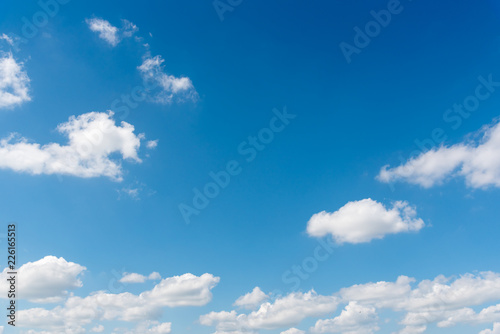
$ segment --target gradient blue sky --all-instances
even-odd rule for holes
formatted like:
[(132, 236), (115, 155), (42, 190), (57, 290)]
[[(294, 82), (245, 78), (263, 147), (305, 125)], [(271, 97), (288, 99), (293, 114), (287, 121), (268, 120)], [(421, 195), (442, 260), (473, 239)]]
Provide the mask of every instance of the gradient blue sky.
[[(162, 55), (167, 74), (190, 77), (199, 98), (168, 103), (140, 102), (123, 120), (135, 126), (135, 133), (145, 133), (148, 140), (158, 140), (158, 147), (148, 151), (142, 142), (139, 153), (142, 163), (122, 160), (123, 180), (118, 182), (106, 177), (84, 178), (67, 175), (33, 175), (6, 168), (0, 170), (0, 223), (18, 222), (18, 254), (20, 263), (35, 262), (51, 254), (86, 267), (82, 287), (73, 291), (77, 297), (108, 289), (116, 274), (159, 272), (163, 278), (190, 273), (199, 276), (208, 272), (220, 278), (209, 303), (200, 307), (165, 308), (159, 322), (172, 322), (172, 333), (213, 333), (215, 328), (201, 325), (197, 318), (212, 311), (234, 310), (234, 301), (257, 286), (267, 293), (279, 290), (285, 295), (292, 291), (282, 274), (312, 255), (319, 240), (306, 232), (308, 220), (320, 211), (335, 212), (349, 202), (370, 198), (389, 207), (395, 201), (407, 201), (427, 225), (417, 232), (396, 234), (366, 243), (337, 245), (330, 257), (300, 283), (299, 291), (328, 295), (355, 284), (383, 281), (394, 282), (401, 274), (421, 280), (487, 271), (500, 272), (498, 210), (499, 186), (474, 187), (458, 177), (428, 188), (406, 182), (385, 183), (375, 179), (384, 165), (396, 166), (408, 160), (418, 140), (429, 139), (433, 130), (441, 127), (447, 137), (443, 145), (454, 145), (500, 116), (500, 88), (455, 129), (442, 118), (446, 110), (473, 94), (481, 76), (500, 80), (500, 5), (494, 1), (402, 1), (403, 10), (348, 64), (339, 47), (340, 42), (353, 43), (355, 25), (361, 27), (373, 19), (369, 11), (387, 8), (387, 1), (337, 2), (244, 1), (220, 20), (211, 1), (71, 1), (16, 50), (4, 42), (1, 50), (11, 53), (28, 74), (30, 101), (0, 111), (0, 138), (16, 131), (31, 142), (65, 144), (67, 139), (54, 129), (71, 116), (110, 110), (112, 102), (143, 83), (137, 68), (143, 61), (147, 42), (152, 56)], [(178, 209), (181, 203), (191, 204), (194, 188), (202, 189), (210, 179), (209, 173), (223, 170), (229, 160), (239, 161), (242, 171), (187, 225)], [(269, 125), (274, 109), (284, 109), (297, 116), (249, 163), (238, 152), (239, 144)], [(24, 2), (5, 0), (0, 3), (0, 34), (23, 36), (23, 17), (30, 19), (41, 9), (36, 1)], [(113, 48), (90, 29), (85, 19), (100, 18), (119, 28), (122, 18), (135, 23), (142, 41), (126, 38)], [(490, 322), (441, 328), (431, 323), (425, 333), (477, 333), (494, 325)], [(405, 326), (398, 324), (405, 313), (379, 312), (380, 333), (395, 333)], [(307, 331), (317, 320), (339, 316), (342, 305), (335, 312), (305, 319), (299, 325), (267, 330), (259, 333), (279, 333), (291, 327)], [(139, 293), (154, 286), (155, 281), (120, 287), (120, 292)], [(134, 323), (104, 320), (105, 334), (117, 327), (134, 328)], [(19, 301), (24, 308), (56, 306)], [(137, 189), (137, 197), (126, 194), (125, 189)]]

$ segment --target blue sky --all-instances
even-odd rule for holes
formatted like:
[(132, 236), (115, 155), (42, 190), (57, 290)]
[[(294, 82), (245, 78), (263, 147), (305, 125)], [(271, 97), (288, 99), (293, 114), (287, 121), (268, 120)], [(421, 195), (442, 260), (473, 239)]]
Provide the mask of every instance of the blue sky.
[[(500, 333), (500, 280), (498, 208), (500, 181), (500, 5), (493, 1), (377, 1), (356, 3), (325, 1), (315, 3), (247, 1), (108, 1), (44, 0), (26, 3), (4, 0), (0, 5), (0, 220), (5, 232), (10, 221), (18, 225), (19, 297), (16, 329), (2, 322), (4, 333), (288, 333)], [(223, 187), (214, 183), (213, 174), (218, 174)], [(7, 306), (6, 292), (0, 302)]]

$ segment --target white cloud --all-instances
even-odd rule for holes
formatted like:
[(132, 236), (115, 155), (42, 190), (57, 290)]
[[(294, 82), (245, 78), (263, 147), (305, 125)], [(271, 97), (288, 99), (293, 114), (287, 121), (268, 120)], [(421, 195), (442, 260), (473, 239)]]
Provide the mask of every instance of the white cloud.
[(148, 141), (146, 145), (148, 149), (152, 149), (157, 147), (158, 143), (158, 140), (152, 140)]
[(371, 334), (380, 329), (377, 325), (378, 319), (377, 313), (375, 307), (371, 306), (364, 306), (360, 305), (356, 302), (350, 302), (341, 313), (340, 315), (332, 319), (322, 320), (318, 320), (315, 325), (311, 330), (314, 333), (333, 333), (356, 334)]
[(65, 145), (50, 143), (42, 146), (37, 143), (29, 143), (27, 139), (22, 137), (15, 139), (16, 135), (14, 134), (0, 141), (0, 168), (11, 169), (17, 172), (24, 172), (36, 175), (43, 174), (65, 174), (85, 178), (105, 176), (117, 181), (122, 181), (122, 171), (120, 163), (111, 160), (110, 155), (120, 153), (123, 159), (129, 159), (137, 162), (141, 162), (137, 155), (140, 144), (140, 138), (134, 134), (134, 127), (129, 123), (121, 122), (121, 126), (116, 127), (112, 112), (107, 113), (91, 112), (75, 117), (70, 117), (69, 121), (58, 126), (57, 130), (69, 138), (69, 143)]
[(378, 307), (390, 307), (394, 306), (396, 302), (399, 302), (407, 297), (412, 289), (411, 285), (415, 280), (406, 276), (401, 276), (394, 282), (389, 282), (381, 281), (374, 283), (370, 283), (358, 285), (354, 285), (350, 287), (341, 289), (339, 293), (343, 300), (348, 301), (356, 301), (368, 304), (372, 304)]
[(426, 332), (427, 326), (408, 326), (397, 332), (400, 334), (418, 334)]
[[(118, 294), (114, 294), (98, 291), (86, 297), (80, 297), (72, 296), (67, 299), (63, 306), (58, 306), (50, 310), (39, 308), (35, 308), (19, 311), (19, 327), (38, 328), (52, 332), (71, 333), (70, 331), (81, 331), (83, 327), (95, 321), (111, 321), (116, 320), (128, 322), (140, 322), (157, 319), (161, 316), (163, 307), (196, 306), (204, 306), (212, 299), (211, 289), (217, 285), (219, 278), (209, 274), (198, 276), (189, 274), (178, 276), (170, 277), (163, 280), (152, 289), (136, 295), (127, 292)], [(161, 324), (151, 328), (150, 333), (168, 333), (170, 329), (169, 324)]]
[(85, 19), (91, 31), (99, 33), (99, 37), (103, 39), (111, 45), (115, 46), (119, 43), (118, 28), (112, 25), (108, 21), (98, 18), (94, 18), (90, 19)]
[(296, 325), (306, 318), (320, 316), (334, 311), (337, 307), (339, 301), (337, 297), (331, 296), (322, 296), (313, 291), (305, 293), (294, 292), (276, 300), (272, 303), (268, 302), (262, 304), (259, 309), (248, 314), (237, 314), (236, 311), (228, 312), (212, 312), (200, 317), (200, 324), (207, 326), (215, 326), (218, 333), (235, 331), (246, 332), (258, 329), (274, 329), (286, 327), (290, 327)]
[[(339, 304), (345, 305), (345, 309), (335, 318), (317, 321), (311, 332), (330, 333), (370, 334), (379, 330), (378, 315), (379, 311), (389, 310), (396, 313), (402, 313), (403, 317), (397, 316), (401, 327), (398, 334), (422, 334), (431, 323), (441, 327), (451, 327), (463, 324), (476, 325), (486, 323), (500, 322), (500, 304), (485, 305), (489, 303), (500, 301), (500, 273), (484, 272), (476, 274), (466, 274), (459, 277), (450, 278), (439, 276), (432, 280), (423, 280), (416, 284), (415, 279), (402, 275), (394, 282), (381, 281), (355, 285), (344, 288), (329, 296), (318, 295), (313, 291), (306, 293), (291, 293), (276, 300), (272, 303), (266, 302), (257, 310), (246, 314), (235, 311), (212, 312), (200, 317), (200, 324), (207, 326), (214, 326), (217, 334), (224, 333), (251, 333), (264, 329), (276, 329), (285, 330), (300, 323), (303, 319), (320, 317), (334, 312)], [(477, 312), (472, 308), (481, 307)]]
[(10, 37), (4, 33), (3, 32), (0, 36), (0, 40), (5, 40), (8, 44), (12, 46), (14, 45), (14, 41), (13, 38)]
[(157, 334), (167, 334), (171, 333), (171, 323), (162, 323), (149, 329), (148, 330), (146, 333)]
[(122, 20), (122, 27), (121, 32), (123, 37), (130, 37), (132, 36), (139, 30), (137, 26), (131, 22), (127, 20), (123, 19), (125, 20)]
[(119, 282), (126, 283), (141, 283), (145, 282), (147, 278), (146, 276), (135, 273), (124, 273), (123, 277), (119, 280)]
[(104, 327), (103, 325), (99, 325), (94, 327), (89, 331), (92, 332), (99, 333), (103, 332), (105, 328)]
[(130, 21), (126, 20), (122, 20), (122, 28), (114, 27), (109, 21), (99, 18), (94, 18), (90, 19), (86, 19), (86, 23), (87, 23), (90, 30), (99, 34), (99, 37), (104, 40), (112, 46), (116, 46), (123, 38), (127, 38), (132, 36), (138, 31), (138, 27)]
[(258, 306), (269, 297), (269, 296), (264, 293), (259, 287), (255, 287), (252, 292), (250, 292), (240, 297), (235, 301), (234, 305), (237, 306), (247, 309), (253, 309)]
[(147, 280), (158, 280), (162, 278), (158, 272), (154, 272), (147, 276), (147, 277), (143, 275), (135, 273), (124, 273), (122, 278), (118, 281), (120, 282), (125, 283), (143, 283)]
[(85, 19), (91, 31), (99, 33), (99, 37), (109, 43), (110, 45), (115, 46), (119, 43), (120, 39), (118, 34), (119, 30), (118, 28), (112, 25), (108, 21), (98, 18), (94, 18), (90, 19)]
[(161, 275), (157, 272), (152, 272), (148, 277), (149, 280), (159, 280), (161, 279)]
[(307, 231), (310, 236), (321, 237), (331, 234), (337, 243), (361, 243), (368, 242), (374, 239), (382, 239), (385, 235), (405, 232), (418, 231), (424, 227), (424, 222), (420, 219), (416, 217), (416, 210), (406, 202), (399, 201), (394, 203), (392, 208), (388, 209), (381, 204), (371, 199), (366, 199), (359, 201), (349, 202), (336, 212), (330, 213), (324, 211), (313, 215), (307, 225)]
[[(68, 262), (63, 258), (59, 258), (52, 256), (47, 256), (42, 259), (34, 262), (29, 262), (21, 266), (18, 271), (19, 282), (17, 282), (18, 286), (18, 298), (27, 299), (33, 302), (45, 303), (61, 301), (64, 297), (68, 296), (68, 290), (72, 290), (81, 287), (82, 283), (80, 279), (81, 274), (87, 269), (79, 264)], [(9, 269), (6, 267), (0, 275), (0, 291), (7, 291), (8, 287)], [(2, 298), (6, 298), (7, 294), (2, 294)]]
[(291, 328), (287, 330), (280, 333), (281, 334), (305, 334), (306, 332), (295, 328)]
[(29, 93), (29, 88), (28, 88), (30, 80), (26, 72), (23, 68), (23, 63), (18, 63), (9, 52), (8, 54), (0, 54), (0, 109), (5, 108), (9, 108), (31, 100)]
[(149, 57), (151, 56), (146, 56), (143, 61), (143, 62), (138, 68), (144, 81), (147, 82), (147, 86), (158, 88), (156, 94), (152, 99), (155, 102), (165, 104), (172, 102), (175, 99), (179, 101), (190, 100), (196, 100), (197, 96), (198, 96), (191, 81), (188, 77), (177, 77), (165, 73), (163, 63), (164, 61), (161, 56)]
[(384, 166), (377, 177), (380, 181), (385, 182), (403, 181), (427, 188), (440, 184), (453, 177), (464, 177), (467, 185), (472, 188), (485, 188), (489, 186), (500, 187), (500, 123), (498, 120), (493, 123), (484, 127), (475, 137), (482, 137), (478, 140), (470, 140), (450, 146), (440, 146), (409, 160), (404, 164), (394, 168)]
[(480, 332), (479, 334), (500, 334), (500, 323), (494, 323), (493, 328), (494, 329), (486, 329)]

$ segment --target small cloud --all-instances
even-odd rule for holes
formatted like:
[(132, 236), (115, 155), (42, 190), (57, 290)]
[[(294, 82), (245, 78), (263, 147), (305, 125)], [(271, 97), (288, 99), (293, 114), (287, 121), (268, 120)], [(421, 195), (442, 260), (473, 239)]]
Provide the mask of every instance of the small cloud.
[(136, 25), (131, 22), (127, 20), (123, 19), (122, 22), (122, 27), (121, 32), (122, 30), (122, 36), (126, 38), (133, 36), (139, 29)]
[(161, 279), (161, 275), (157, 272), (152, 272), (148, 277), (149, 280), (159, 280)]
[(14, 41), (13, 38), (10, 37), (4, 33), (0, 35), (0, 40), (4, 40), (9, 44), (12, 46), (14, 45)]
[(252, 292), (246, 294), (240, 297), (235, 301), (234, 305), (237, 306), (247, 309), (253, 309), (261, 305), (263, 301), (267, 300), (270, 297), (264, 293), (259, 287), (255, 287)]
[(164, 104), (170, 103), (174, 100), (181, 102), (187, 100), (196, 100), (198, 96), (191, 80), (187, 77), (177, 77), (165, 73), (163, 64), (164, 60), (160, 55), (154, 57), (146, 56), (142, 64), (138, 68), (144, 82), (148, 82), (148, 86), (153, 86), (157, 88), (157, 92), (154, 97), (152, 97), (153, 102)]
[(99, 18), (93, 18), (91, 19), (86, 19), (86, 23), (88, 24), (90, 30), (94, 32), (99, 33), (99, 37), (114, 47), (119, 44), (119, 42), (125, 38), (128, 38), (132, 36), (139, 30), (137, 26), (128, 20), (122, 19), (122, 27), (120, 28), (113, 26), (109, 21)]
[(115, 46), (119, 43), (118, 28), (112, 25), (108, 21), (98, 18), (91, 19), (87, 19), (86, 21), (91, 31), (99, 33), (99, 37), (109, 43), (110, 45)]
[(103, 325), (99, 325), (94, 327), (89, 331), (91, 332), (100, 333), (104, 331), (104, 327)]
[(158, 143), (159, 140), (152, 140), (148, 141), (146, 145), (148, 149), (152, 149), (157, 147)]
[(122, 278), (118, 282), (125, 283), (132, 283), (130, 284), (137, 283), (143, 283), (147, 280), (159, 280), (161, 279), (161, 275), (157, 272), (152, 272), (149, 276), (145, 276), (140, 274), (134, 273), (124, 273)]

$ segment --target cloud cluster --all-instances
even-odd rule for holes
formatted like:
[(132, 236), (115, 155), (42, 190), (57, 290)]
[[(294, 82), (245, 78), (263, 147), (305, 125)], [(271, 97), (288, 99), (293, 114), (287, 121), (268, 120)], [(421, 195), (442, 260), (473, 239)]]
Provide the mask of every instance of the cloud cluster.
[[(23, 67), (23, 63), (18, 63), (10, 53), (0, 54), (0, 109), (5, 108), (10, 108), (14, 106), (22, 104), (24, 102), (32, 100), (29, 94), (29, 84), (30, 80), (26, 72)], [(2, 35), (7, 41), (11, 41), (6, 35)]]
[(322, 237), (330, 234), (339, 244), (346, 243), (351, 243), (355, 244), (368, 242), (374, 239), (382, 239), (385, 235), (405, 232), (418, 231), (424, 227), (424, 222), (420, 219), (416, 217), (416, 210), (406, 202), (399, 201), (394, 203), (392, 207), (388, 209), (382, 204), (371, 199), (364, 199), (364, 200), (349, 202), (337, 211), (330, 213), (324, 211), (313, 215), (307, 225), (307, 233), (311, 236), (318, 237)]
[[(101, 321), (121, 321), (138, 323), (138, 328), (132, 333), (152, 333), (163, 334), (170, 333), (171, 323), (157, 323), (164, 307), (197, 306), (205, 305), (212, 300), (211, 290), (218, 284), (219, 278), (207, 273), (200, 276), (189, 274), (165, 278), (152, 288), (137, 295), (128, 292), (116, 294), (100, 291), (95, 292), (85, 297), (69, 295), (67, 290), (77, 288), (82, 286), (79, 276), (86, 268), (75, 263), (69, 262), (62, 258), (48, 256), (36, 262), (24, 264), (19, 270), (19, 290), (22, 295), (18, 296), (36, 303), (56, 302), (65, 301), (62, 305), (49, 309), (39, 307), (19, 311), (18, 322), (20, 327), (41, 329), (53, 333), (83, 333), (87, 327), (94, 332), (100, 332), (104, 330), (102, 324), (94, 323)], [(5, 269), (1, 276), (2, 282), (0, 287), (3, 291), (7, 290), (5, 275), (9, 269)], [(159, 273), (153, 273), (150, 277), (159, 279)]]
[[(177, 77), (173, 75), (166, 73), (163, 56), (159, 55), (152, 57), (149, 51), (149, 44), (142, 44), (142, 47), (146, 47), (146, 51), (143, 56), (142, 64), (137, 67), (148, 93), (148, 99), (152, 102), (162, 104), (168, 104), (174, 101), (178, 102), (191, 101), (197, 100), (198, 95), (190, 78), (183, 76)], [(137, 26), (127, 20), (123, 20), (122, 28), (115, 27), (109, 21), (99, 18), (86, 19), (89, 29), (99, 34), (99, 37), (104, 40), (113, 47), (119, 44), (122, 39), (133, 36), (138, 30)], [(148, 148), (152, 148), (156, 147), (157, 142), (151, 141), (148, 144)], [(142, 43), (142, 38), (136, 37), (137, 41)]]
[(90, 112), (77, 117), (71, 116), (68, 122), (58, 125), (57, 130), (68, 137), (69, 141), (67, 145), (52, 143), (41, 145), (37, 143), (31, 143), (25, 138), (12, 134), (8, 137), (0, 140), (0, 168), (33, 174), (63, 174), (86, 178), (105, 176), (117, 181), (122, 181), (122, 170), (120, 162), (114, 160), (110, 157), (118, 152), (125, 159), (141, 162), (138, 156), (140, 142), (144, 135), (134, 133), (134, 128), (130, 123), (122, 122), (118, 127), (112, 117), (113, 113)]
[(498, 120), (493, 123), (484, 127), (472, 137), (477, 139), (466, 140), (460, 143), (450, 146), (443, 146), (436, 148), (410, 159), (405, 163), (397, 167), (384, 166), (377, 177), (380, 181), (388, 183), (398, 181), (402, 181), (428, 188), (441, 184), (447, 180), (456, 177), (464, 177), (468, 187), (475, 188), (500, 187), (500, 124)]
[[(484, 272), (477, 274), (466, 274), (457, 278), (437, 277), (433, 280), (424, 280), (415, 285), (415, 279), (402, 275), (394, 282), (379, 282), (356, 285), (342, 289), (331, 295), (323, 296), (312, 291), (304, 294), (293, 292), (284, 297), (277, 298), (273, 303), (267, 302), (263, 303), (258, 310), (247, 314), (239, 314), (235, 311), (212, 312), (200, 317), (200, 324), (208, 326), (215, 326), (217, 333), (252, 333), (262, 329), (284, 329), (298, 325), (303, 319), (333, 315), (339, 305), (345, 305), (344, 309), (337, 316), (317, 320), (314, 326), (309, 329), (310, 333), (329, 333), (370, 334), (380, 330), (379, 312), (385, 310), (403, 313), (399, 334), (423, 333), (429, 324), (436, 324), (439, 328), (451, 327), (461, 324), (476, 324), (500, 322), (500, 304), (487, 306), (476, 312), (472, 308), (500, 300), (500, 273)], [(283, 333), (304, 333), (300, 330), (292, 328)], [(487, 329), (483, 334), (490, 333)], [(494, 330), (499, 330), (496, 324)]]
[(339, 303), (339, 299), (335, 296), (321, 296), (312, 290), (306, 293), (296, 292), (291, 293), (286, 296), (276, 299), (273, 303), (267, 302), (260, 305), (259, 309), (248, 314), (239, 314), (235, 311), (227, 312), (212, 312), (200, 317), (200, 323), (203, 325), (216, 327), (217, 333), (236, 332), (248, 333), (260, 329), (276, 329), (290, 327), (298, 324), (304, 319), (308, 317), (316, 317), (333, 312)]

